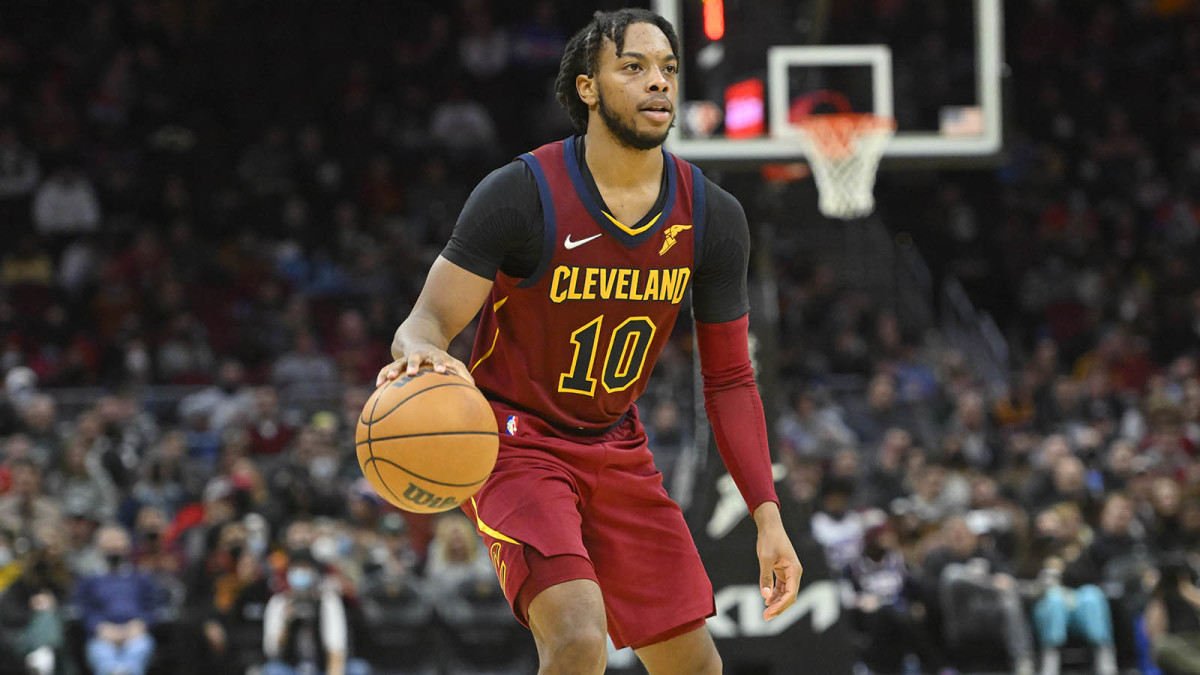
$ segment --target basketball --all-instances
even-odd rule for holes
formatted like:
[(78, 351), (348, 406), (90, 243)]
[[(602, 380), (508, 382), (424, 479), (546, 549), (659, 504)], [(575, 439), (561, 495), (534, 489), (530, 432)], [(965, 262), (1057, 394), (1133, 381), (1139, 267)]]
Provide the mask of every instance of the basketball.
[(498, 436), (493, 411), (479, 390), (456, 374), (422, 370), (412, 377), (403, 376), (378, 388), (367, 401), (357, 424), (356, 448), (361, 470), (379, 495), (402, 510), (418, 513), (434, 513), (452, 509), (471, 497), (488, 478), (497, 458)]

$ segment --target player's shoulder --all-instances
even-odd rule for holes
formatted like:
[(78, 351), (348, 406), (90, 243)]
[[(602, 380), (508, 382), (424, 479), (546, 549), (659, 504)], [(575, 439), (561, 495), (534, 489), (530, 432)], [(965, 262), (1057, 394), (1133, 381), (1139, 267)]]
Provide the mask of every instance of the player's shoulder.
[(467, 206), (479, 206), (487, 209), (512, 208), (527, 210), (540, 204), (537, 183), (531, 171), (524, 161), (517, 159), (492, 171), (476, 185)]
[(727, 210), (734, 209), (740, 212), (743, 211), (742, 205), (734, 196), (710, 178), (706, 176), (703, 176), (708, 203), (713, 207)]
[(743, 207), (738, 199), (707, 176), (703, 176), (705, 191), (705, 216), (710, 228), (731, 228), (735, 230), (739, 230), (748, 228), (747, 218)]
[(536, 181), (527, 163), (517, 158), (489, 173), (480, 183), (481, 187), (486, 185), (491, 188), (499, 188), (519, 190), (530, 187), (536, 189)]

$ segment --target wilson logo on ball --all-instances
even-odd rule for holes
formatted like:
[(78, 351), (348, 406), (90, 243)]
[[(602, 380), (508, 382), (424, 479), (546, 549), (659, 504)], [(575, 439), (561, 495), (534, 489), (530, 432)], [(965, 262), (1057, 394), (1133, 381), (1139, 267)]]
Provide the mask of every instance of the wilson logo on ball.
[(458, 501), (453, 497), (439, 497), (435, 494), (424, 489), (410, 482), (403, 494), (403, 498), (410, 501), (415, 505), (432, 509), (443, 509), (457, 505)]

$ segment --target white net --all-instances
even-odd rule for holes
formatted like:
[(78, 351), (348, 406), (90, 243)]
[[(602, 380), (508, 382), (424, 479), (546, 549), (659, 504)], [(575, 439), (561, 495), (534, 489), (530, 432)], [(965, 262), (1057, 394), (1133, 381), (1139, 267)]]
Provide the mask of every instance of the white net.
[(869, 214), (874, 210), (873, 188), (877, 170), (884, 148), (894, 133), (895, 125), (892, 120), (867, 114), (841, 113), (811, 116), (799, 123), (800, 140), (816, 181), (819, 194), (819, 210), (827, 217), (846, 219), (860, 218)]

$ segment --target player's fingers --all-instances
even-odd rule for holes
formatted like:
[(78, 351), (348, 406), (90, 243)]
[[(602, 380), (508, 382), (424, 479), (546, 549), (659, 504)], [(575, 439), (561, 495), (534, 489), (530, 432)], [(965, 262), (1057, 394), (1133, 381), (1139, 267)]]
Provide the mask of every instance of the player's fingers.
[(408, 376), (415, 376), (418, 372), (420, 367), (427, 359), (426, 355), (419, 353), (413, 353), (415, 354), (408, 355), (406, 361), (407, 361), (406, 372)]
[(779, 570), (776, 576), (777, 582), (770, 602), (764, 613), (764, 620), (777, 616), (794, 604), (797, 594), (799, 581), (802, 574), (802, 568), (797, 561), (791, 561)]
[(448, 361), (448, 365), (453, 372), (464, 379), (471, 384), (474, 385), (474, 380), (468, 367), (462, 362), (457, 359), (450, 357)]
[(435, 371), (439, 373), (445, 373), (449, 367), (448, 362), (454, 359), (444, 352), (432, 352), (427, 359), (429, 363), (431, 363)]
[(765, 604), (769, 605), (772, 600), (775, 583), (773, 568), (773, 562), (764, 558), (760, 558), (760, 576), (759, 587)]
[(393, 380), (399, 377), (402, 361), (395, 361), (381, 369), (377, 377), (376, 383), (376, 387), (382, 386), (386, 381)]

